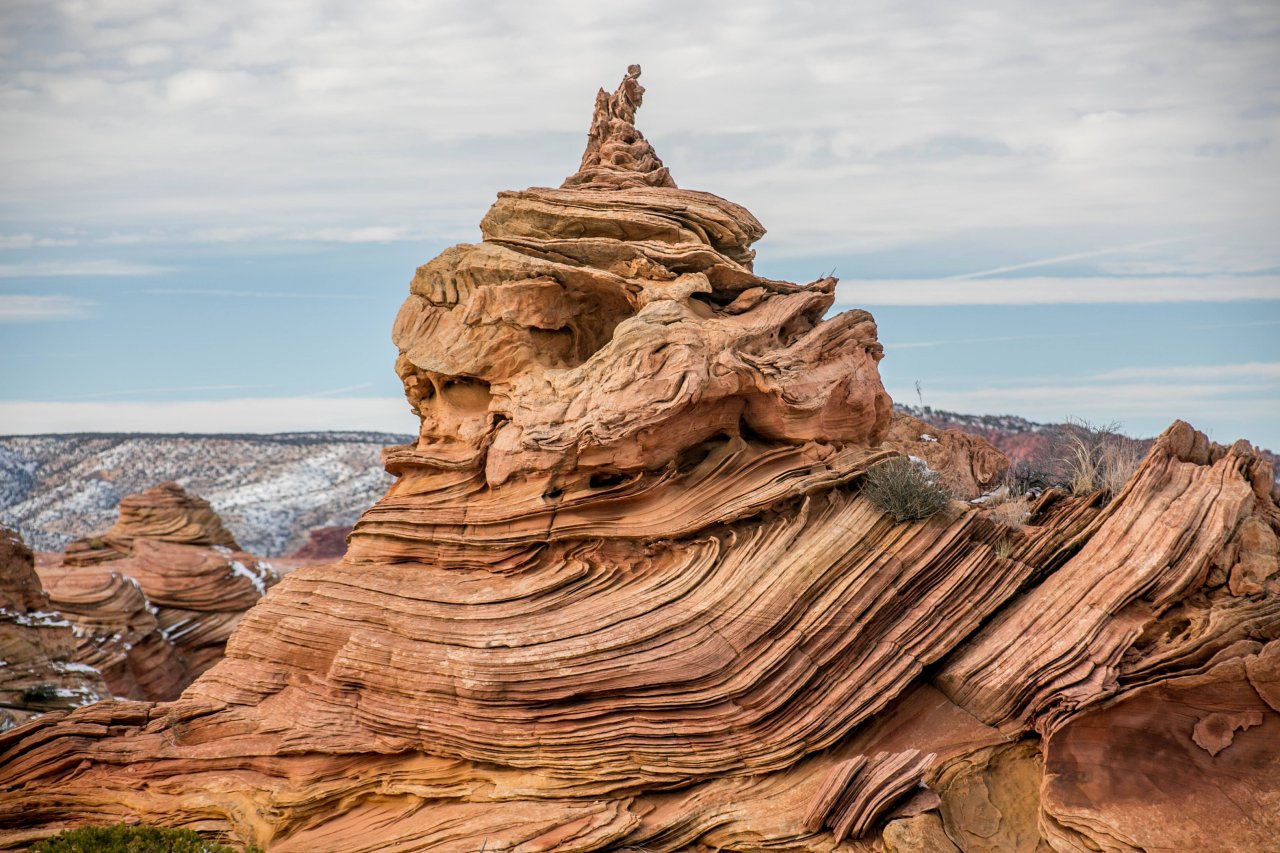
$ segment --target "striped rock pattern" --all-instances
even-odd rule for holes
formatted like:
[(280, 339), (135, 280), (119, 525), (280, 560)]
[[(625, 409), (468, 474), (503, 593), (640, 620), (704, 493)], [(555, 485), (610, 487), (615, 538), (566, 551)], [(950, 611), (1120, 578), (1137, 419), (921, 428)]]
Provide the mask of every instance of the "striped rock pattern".
[(113, 696), (137, 699), (175, 699), (191, 680), (185, 664), (174, 645), (161, 631), (156, 611), (135, 579), (119, 572), (68, 566), (61, 562), (37, 567), (40, 579), (49, 594), (51, 606), (70, 622), (76, 639), (75, 660), (100, 671)]
[[(929, 519), (896, 524), (858, 491), (864, 471), (922, 440), (914, 423), (893, 437), (874, 320), (861, 310), (831, 316), (833, 280), (803, 286), (756, 277), (750, 246), (764, 231), (744, 209), (711, 195), (679, 189), (633, 123), (643, 93), (634, 67), (613, 95), (601, 93), (582, 169), (560, 188), (501, 194), (482, 224), (483, 243), (453, 247), (417, 271), (394, 328), (398, 373), (421, 424), (418, 440), (384, 455), (397, 483), (356, 524), (341, 562), (297, 568), (245, 615), (220, 661), (172, 703), (110, 702), (48, 717), (0, 737), (0, 843), (21, 844), (72, 824), (126, 819), (221, 832), (272, 851), (771, 851), (1199, 849), (1171, 794), (1160, 800), (1160, 832), (1136, 833), (1129, 790), (1196, 789), (1194, 767), (1238, 799), (1247, 787), (1263, 806), (1274, 802), (1276, 709), (1276, 509), (1267, 464), (1245, 443), (1223, 448), (1175, 423), (1119, 495), (1045, 492), (1013, 527), (987, 506), (955, 502)], [(982, 489), (1003, 464), (984, 444), (953, 435), (927, 457), (944, 477)], [(1196, 812), (1237, 850), (1276, 836), (1275, 809), (1251, 814)], [(1152, 731), (1185, 758), (1163, 766), (1114, 732), (1173, 707), (1183, 716)], [(1107, 755), (1147, 761), (1132, 789)]]
[(71, 623), (53, 609), (34, 569), (34, 556), (17, 533), (0, 527), (0, 731), (12, 728), (42, 713), (79, 707), (111, 696), (98, 671), (75, 660), (76, 641)]

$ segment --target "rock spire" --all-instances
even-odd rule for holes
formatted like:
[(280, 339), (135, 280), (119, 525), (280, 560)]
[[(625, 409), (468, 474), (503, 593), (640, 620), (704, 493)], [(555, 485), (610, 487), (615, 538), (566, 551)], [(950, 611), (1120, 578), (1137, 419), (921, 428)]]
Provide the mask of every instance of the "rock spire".
[(631, 65), (616, 91), (611, 96), (602, 87), (597, 94), (587, 145), (578, 171), (566, 179), (562, 186), (589, 189), (620, 189), (630, 187), (677, 187), (652, 146), (635, 126), (635, 113), (642, 103), (645, 90), (638, 81), (641, 71), (640, 65)]

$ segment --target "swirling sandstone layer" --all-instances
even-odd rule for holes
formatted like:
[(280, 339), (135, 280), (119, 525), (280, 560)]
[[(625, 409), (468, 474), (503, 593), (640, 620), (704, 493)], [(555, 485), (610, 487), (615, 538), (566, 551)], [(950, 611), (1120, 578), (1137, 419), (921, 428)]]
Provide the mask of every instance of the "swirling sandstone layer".
[[(1129, 792), (1189, 785), (1186, 767), (1205, 768), (1226, 794), (1270, 807), (1280, 769), (1264, 745), (1275, 723), (1276, 538), (1280, 517), (1266, 490), (1268, 467), (1245, 443), (1219, 448), (1182, 423), (1170, 428), (1120, 495), (1044, 493), (1013, 528), (985, 508), (956, 502), (928, 520), (896, 524), (858, 492), (860, 474), (891, 454), (919, 455), (969, 491), (986, 487), (1004, 462), (986, 446), (957, 435), (929, 443), (915, 423), (891, 424), (873, 318), (858, 310), (829, 317), (834, 281), (799, 286), (755, 276), (750, 246), (764, 231), (744, 209), (711, 195), (678, 189), (633, 122), (643, 94), (633, 67), (616, 93), (600, 95), (582, 168), (560, 188), (501, 194), (482, 224), (483, 243), (453, 247), (417, 271), (393, 332), (407, 398), (422, 420), (418, 441), (385, 454), (397, 483), (356, 525), (343, 561), (294, 570), (243, 618), (222, 659), (173, 703), (105, 702), (0, 735), (0, 840), (18, 844), (72, 823), (126, 819), (226, 832), (274, 851), (789, 851), (1166, 849), (1199, 838), (1168, 795), (1140, 817)], [(1154, 730), (1188, 757), (1145, 764), (1136, 783), (1102, 764), (1109, 749), (1138, 761), (1138, 745), (1117, 741), (1108, 719), (1134, 721), (1168, 708), (1204, 711), (1201, 720)], [(1211, 829), (1241, 850), (1280, 831), (1271, 808)], [(1144, 836), (1130, 822), (1163, 818)]]
[(33, 555), (15, 532), (0, 528), (0, 732), (48, 711), (69, 709), (101, 700), (111, 695), (97, 671), (72, 659), (76, 643), (71, 624), (53, 609), (35, 571)]

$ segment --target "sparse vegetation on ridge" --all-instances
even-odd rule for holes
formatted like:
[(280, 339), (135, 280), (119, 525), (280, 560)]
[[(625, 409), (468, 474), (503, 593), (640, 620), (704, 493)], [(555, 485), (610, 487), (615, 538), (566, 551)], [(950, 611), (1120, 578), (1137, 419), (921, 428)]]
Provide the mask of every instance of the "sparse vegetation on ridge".
[[(237, 848), (210, 841), (191, 830), (117, 824), (104, 827), (83, 827), (66, 831), (37, 843), (32, 847), (33, 853), (240, 853)], [(245, 853), (261, 853), (260, 848), (252, 846), (245, 848)]]

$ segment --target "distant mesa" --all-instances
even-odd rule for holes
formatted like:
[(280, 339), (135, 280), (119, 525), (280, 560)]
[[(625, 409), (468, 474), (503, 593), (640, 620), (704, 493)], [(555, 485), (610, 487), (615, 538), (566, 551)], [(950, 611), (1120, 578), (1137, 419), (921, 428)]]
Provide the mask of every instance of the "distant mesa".
[[(0, 737), (0, 845), (25, 843), (69, 825), (123, 821), (194, 827), (277, 853), (383, 851), (836, 851), (1263, 850), (1280, 835), (1280, 517), (1269, 463), (1245, 441), (1223, 447), (1176, 421), (1118, 483), (996, 493), (1007, 459), (984, 440), (894, 413), (877, 368), (883, 354), (873, 316), (859, 309), (833, 315), (834, 278), (803, 285), (756, 276), (752, 246), (765, 230), (746, 209), (713, 195), (679, 188), (633, 122), (643, 94), (634, 65), (615, 92), (598, 96), (583, 164), (562, 186), (501, 193), (481, 223), (482, 242), (451, 247), (417, 270), (393, 328), (397, 373), (421, 426), (414, 440), (384, 453), (396, 483), (357, 521), (342, 560), (296, 568), (241, 617), (222, 658), (172, 702), (106, 702), (39, 719)], [(253, 603), (233, 546), (129, 537), (129, 530), (204, 531), (197, 508), (166, 491), (138, 504), (125, 528), (67, 554), (75, 568), (129, 569), (172, 630)], [(975, 501), (933, 497), (933, 514), (899, 522), (863, 492), (868, 473), (892, 468)], [(181, 583), (163, 580), (158, 567), (177, 565)]]
[(349, 526), (334, 526), (313, 529), (309, 532), (307, 541), (301, 548), (289, 555), (289, 559), (312, 562), (322, 562), (338, 560), (344, 556), (347, 548), (347, 540), (353, 528)]

